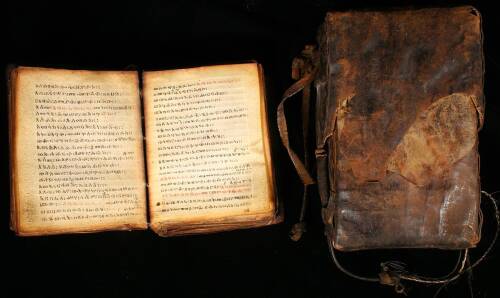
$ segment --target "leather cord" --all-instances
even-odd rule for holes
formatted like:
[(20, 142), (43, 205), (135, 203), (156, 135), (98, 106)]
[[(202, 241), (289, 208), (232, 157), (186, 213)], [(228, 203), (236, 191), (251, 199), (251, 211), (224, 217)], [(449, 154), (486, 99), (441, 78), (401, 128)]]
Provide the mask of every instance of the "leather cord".
[(383, 285), (393, 286), (396, 292), (402, 294), (406, 294), (405, 287), (401, 281), (408, 281), (418, 283), (434, 285), (445, 285), (458, 279), (465, 273), (467, 273), (480, 264), (492, 250), (498, 238), (500, 226), (500, 215), (497, 203), (493, 196), (485, 191), (480, 192), (490, 200), (496, 221), (496, 230), (494, 236), (486, 250), (483, 253), (474, 263), (466, 267), (465, 265), (468, 261), (469, 257), (469, 253), (468, 249), (461, 251), (459, 257), (458, 261), (454, 269), (448, 274), (442, 277), (427, 277), (407, 272), (402, 263), (393, 261), (381, 263), (382, 270), (377, 277), (366, 277), (355, 274), (344, 268), (340, 263), (336, 255), (332, 241), (328, 237), (327, 239), (331, 256), (337, 268), (344, 273), (349, 276), (356, 279), (369, 282), (378, 282)]

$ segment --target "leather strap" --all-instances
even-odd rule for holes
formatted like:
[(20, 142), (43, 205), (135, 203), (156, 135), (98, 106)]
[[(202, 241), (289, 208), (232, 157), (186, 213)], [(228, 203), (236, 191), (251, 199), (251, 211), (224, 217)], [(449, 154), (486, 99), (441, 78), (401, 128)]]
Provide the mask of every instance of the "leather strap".
[[(300, 240), (306, 229), (305, 217), (308, 199), (308, 186), (314, 184), (314, 180), (309, 172), (309, 148), (308, 143), (309, 135), (311, 83), (312, 83), (317, 72), (317, 54), (315, 46), (307, 45), (300, 56), (294, 59), (292, 63), (292, 79), (298, 80), (285, 91), (277, 111), (277, 121), (281, 139), (303, 184), (303, 194), (299, 220), (292, 228), (290, 232), (290, 238), (294, 241)], [(302, 133), (303, 143), (304, 161), (302, 161), (291, 147), (289, 140), (287, 122), (284, 107), (285, 101), (302, 90), (302, 105), (301, 109), (302, 121)]]
[(310, 185), (315, 183), (313, 179), (307, 170), (304, 164), (300, 159), (293, 149), (291, 148), (288, 133), (288, 129), (284, 109), (284, 105), (287, 100), (295, 94), (302, 90), (312, 82), (314, 76), (311, 74), (309, 74), (293, 84), (290, 88), (286, 90), (278, 107), (277, 112), (277, 119), (278, 127), (280, 135), (282, 142), (286, 149), (290, 157), (301, 180), (304, 185)]
[[(308, 158), (307, 149), (308, 128), (309, 116), (310, 86), (314, 79), (318, 68), (313, 64), (313, 65), (302, 63), (298, 66), (295, 59), (292, 71), (292, 76), (296, 78), (300, 76), (300, 78), (284, 92), (282, 99), (277, 109), (277, 123), (281, 139), (303, 184), (308, 185), (314, 184), (315, 182), (308, 170), (306, 164), (299, 157), (290, 145), (287, 123), (284, 108), (285, 102), (294, 95), (303, 90), (302, 119), (303, 123), (302, 127), (304, 144), (305, 160)], [(303, 54), (313, 50), (307, 46), (303, 53)], [(310, 59), (311, 61), (315, 59)]]

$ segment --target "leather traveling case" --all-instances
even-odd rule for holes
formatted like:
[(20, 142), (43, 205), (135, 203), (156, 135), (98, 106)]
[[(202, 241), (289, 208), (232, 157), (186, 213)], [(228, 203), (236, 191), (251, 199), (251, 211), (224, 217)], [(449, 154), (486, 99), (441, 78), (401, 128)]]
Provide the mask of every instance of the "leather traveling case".
[(315, 135), (316, 179), (307, 174), (309, 167), (290, 149), (282, 105), (278, 110), (278, 120), (281, 136), (305, 185), (317, 183), (323, 209), (322, 214), (328, 240), (337, 250), (348, 251), (382, 248), (423, 248), (462, 249), (474, 247), (480, 239), (481, 222), (478, 141), (478, 130), (482, 127), (484, 113), (483, 82), (484, 67), (482, 45), (481, 17), (473, 7), (455, 7), (406, 10), (329, 12), (318, 34), (318, 49), (305, 55), (310, 68), (302, 68), (302, 78), (285, 94), (284, 99), (311, 85), (316, 89)]

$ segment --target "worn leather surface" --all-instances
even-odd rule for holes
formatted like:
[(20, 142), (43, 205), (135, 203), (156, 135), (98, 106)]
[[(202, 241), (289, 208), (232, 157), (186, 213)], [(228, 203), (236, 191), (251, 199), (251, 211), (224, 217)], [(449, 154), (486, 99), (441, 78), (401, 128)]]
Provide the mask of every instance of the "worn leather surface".
[(480, 237), (479, 208), (480, 196), (478, 143), (477, 132), (481, 125), (484, 111), (483, 92), (483, 66), (481, 24), (479, 13), (471, 7), (433, 8), (414, 10), (334, 12), (328, 14), (319, 34), (320, 55), (319, 72), (315, 83), (317, 92), (316, 119), (318, 186), (324, 209), (323, 215), (327, 233), (338, 250), (355, 250), (379, 248), (422, 248), (461, 249), (475, 246)]

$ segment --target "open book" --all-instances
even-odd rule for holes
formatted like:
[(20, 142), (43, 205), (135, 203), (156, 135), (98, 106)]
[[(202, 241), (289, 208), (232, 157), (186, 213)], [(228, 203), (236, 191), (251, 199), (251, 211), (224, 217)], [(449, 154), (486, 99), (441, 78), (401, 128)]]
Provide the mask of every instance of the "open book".
[(210, 232), (268, 225), (279, 222), (282, 218), (275, 191), (268, 136), (265, 95), (262, 67), (256, 63), (248, 63), (173, 70), (144, 72), (141, 79), (137, 71), (95, 71), (18, 67), (10, 72), (11, 213), (11, 228), (20, 236), (138, 229), (150, 228), (161, 236)]

